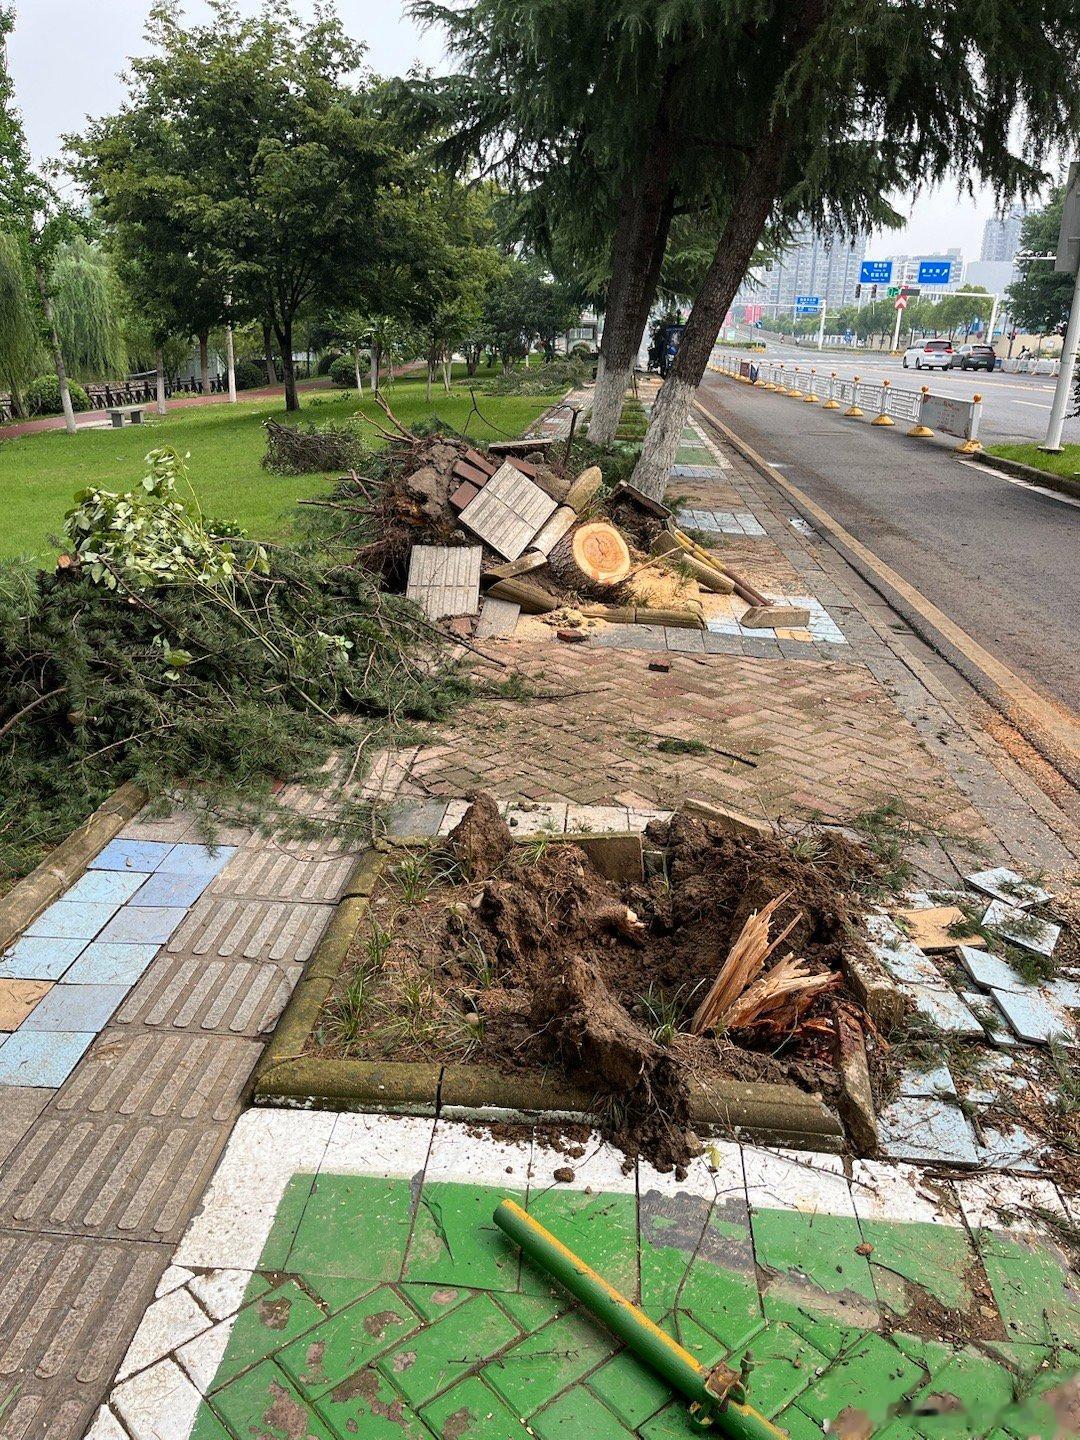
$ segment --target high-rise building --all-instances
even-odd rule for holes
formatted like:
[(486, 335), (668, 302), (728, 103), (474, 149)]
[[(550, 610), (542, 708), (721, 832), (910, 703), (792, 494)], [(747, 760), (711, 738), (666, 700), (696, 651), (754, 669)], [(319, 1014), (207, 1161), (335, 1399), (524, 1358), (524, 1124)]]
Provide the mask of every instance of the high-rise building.
[(765, 315), (775, 315), (795, 305), (796, 295), (820, 296), (827, 308), (853, 303), (855, 288), (868, 243), (868, 235), (861, 233), (851, 236), (834, 233), (825, 237), (805, 230), (779, 258), (759, 272), (748, 275), (735, 298), (734, 305), (759, 305), (765, 307)]
[(1005, 216), (990, 216), (985, 223), (980, 260), (984, 261), (1011, 262), (1020, 247), (1020, 234), (1025, 215), (1024, 210), (1018, 206), (1014, 206)]

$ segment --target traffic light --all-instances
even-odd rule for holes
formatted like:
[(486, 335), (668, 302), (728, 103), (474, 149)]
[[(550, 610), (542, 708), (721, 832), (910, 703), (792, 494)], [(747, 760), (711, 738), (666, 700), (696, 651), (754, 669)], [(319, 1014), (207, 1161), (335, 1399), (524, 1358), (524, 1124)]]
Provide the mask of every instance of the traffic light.
[(870, 296), (871, 300), (876, 300), (878, 292), (878, 287), (876, 283), (871, 286)]
[(854, 288), (854, 295), (856, 299), (859, 299), (861, 296), (862, 287), (860, 283), (857, 283)]

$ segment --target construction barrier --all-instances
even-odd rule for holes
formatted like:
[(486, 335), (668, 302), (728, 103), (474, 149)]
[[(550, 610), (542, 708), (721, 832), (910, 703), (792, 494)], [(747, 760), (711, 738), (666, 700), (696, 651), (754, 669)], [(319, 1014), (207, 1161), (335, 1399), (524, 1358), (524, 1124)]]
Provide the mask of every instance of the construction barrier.
[(847, 418), (867, 417), (876, 426), (889, 427), (901, 422), (909, 435), (924, 438), (940, 433), (961, 439), (960, 450), (969, 454), (981, 448), (978, 438), (982, 397), (977, 394), (969, 401), (931, 394), (928, 385), (916, 390), (894, 387), (889, 380), (869, 381), (856, 376), (847, 379), (810, 367), (778, 362), (761, 361), (754, 363), (714, 350), (711, 368), (732, 378), (808, 403), (820, 403), (823, 409), (839, 410)]

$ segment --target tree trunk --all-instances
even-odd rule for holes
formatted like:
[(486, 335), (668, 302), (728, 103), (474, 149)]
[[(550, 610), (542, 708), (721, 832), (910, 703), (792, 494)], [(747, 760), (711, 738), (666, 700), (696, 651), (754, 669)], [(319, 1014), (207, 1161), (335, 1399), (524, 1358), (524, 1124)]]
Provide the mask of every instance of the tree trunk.
[(293, 335), (292, 320), (290, 316), (279, 326), (275, 326), (282, 354), (282, 366), (285, 392), (286, 412), (296, 412), (301, 408), (298, 394), (293, 353)]
[(272, 342), (272, 330), (270, 324), (264, 322), (262, 327), (263, 333), (264, 355), (267, 379), (269, 385), (274, 386), (279, 382), (273, 357)]
[(382, 353), (382, 346), (376, 341), (371, 347), (371, 367), (370, 386), (372, 395), (376, 394), (379, 388)]
[(158, 416), (166, 415), (165, 378), (165, 373), (163, 349), (159, 347), (155, 353), (156, 375), (156, 407)]
[(449, 395), (451, 391), (452, 358), (444, 357), (442, 364), (443, 384), (445, 393)]
[(358, 394), (362, 399), (363, 389), (360, 355), (360, 346), (354, 346), (354, 364), (356, 383)]
[(549, 567), (553, 576), (569, 589), (585, 594), (605, 591), (625, 579), (631, 570), (631, 557), (625, 540), (616, 527), (605, 521), (590, 521), (576, 526), (554, 545), (549, 556)]
[(226, 328), (227, 379), (229, 399), (232, 404), (237, 403), (237, 394), (235, 364), (235, 349), (233, 328), (230, 322)]
[(621, 189), (616, 230), (612, 245), (612, 271), (605, 304), (605, 318), (589, 431), (590, 441), (609, 444), (617, 428), (624, 398), (648, 316), (655, 299), (674, 208), (674, 193), (670, 187), (671, 145), (666, 97), (661, 103), (644, 172), (638, 177), (628, 176)]
[(60, 345), (59, 336), (55, 326), (51, 302), (43, 273), (40, 268), (35, 267), (35, 276), (47, 329), (51, 351), (60, 392), (66, 430), (70, 434), (76, 434), (76, 426), (66, 371)]
[(198, 335), (200, 380), (200, 392), (205, 395), (209, 393), (208, 374), (208, 333)]
[(728, 218), (703, 285), (696, 298), (672, 366), (656, 400), (632, 483), (642, 492), (661, 501), (696, 391), (703, 377), (722, 324), (755, 251), (778, 192), (788, 148), (788, 128), (798, 107), (794, 105), (774, 121), (733, 199)]

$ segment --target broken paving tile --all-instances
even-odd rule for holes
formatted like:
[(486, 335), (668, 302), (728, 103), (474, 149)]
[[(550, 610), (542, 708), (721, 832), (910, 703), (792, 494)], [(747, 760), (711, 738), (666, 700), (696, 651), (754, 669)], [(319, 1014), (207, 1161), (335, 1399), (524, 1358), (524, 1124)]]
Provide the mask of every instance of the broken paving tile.
[(1040, 1169), (1040, 1156), (1043, 1146), (1039, 1139), (1018, 1124), (1003, 1130), (987, 1125), (981, 1127), (981, 1135), (977, 1140), (980, 1166), (989, 1169), (998, 1169), (1028, 1173), (1037, 1173)]
[(905, 1070), (901, 1076), (898, 1092), (901, 1096), (913, 1098), (938, 1097), (944, 1095), (955, 1097), (957, 1093), (953, 1078), (947, 1066), (941, 1065), (927, 1071)]
[(961, 963), (973, 982), (985, 989), (1019, 990), (1024, 988), (1027, 982), (1002, 958), (990, 952), (976, 949), (966, 945), (959, 945), (958, 952)]
[(994, 901), (987, 909), (983, 918), (983, 924), (1019, 946), (1047, 957), (1051, 957), (1062, 927), (1030, 915), (1024, 910), (1000, 901)]
[(986, 1105), (996, 1103), (1001, 1097), (1003, 1089), (1022, 1090), (1028, 1085), (1027, 1077), (1015, 1070), (1013, 1059), (1006, 1055), (988, 1055), (981, 1058), (978, 1071), (968, 1082), (963, 1099), (971, 1104)]
[(884, 1109), (879, 1116), (879, 1139), (883, 1152), (891, 1158), (971, 1166), (978, 1164), (978, 1154), (970, 1125), (958, 1107), (936, 1098), (903, 1097)]
[(1055, 1040), (1070, 1040), (1072, 1033), (1066, 1015), (1060, 1008), (1033, 987), (1028, 987), (1026, 992), (995, 990), (991, 992), (1012, 1030), (1020, 1039), (1029, 1043), (1049, 1043)]
[(1041, 904), (1053, 898), (1049, 892), (1025, 880), (1016, 872), (1006, 867), (998, 867), (963, 877), (966, 883), (998, 900), (1019, 908), (1025, 908), (1033, 904)]
[(908, 933), (908, 938), (923, 951), (932, 952), (955, 949), (961, 941), (973, 947), (984, 947), (986, 942), (979, 935), (961, 936), (954, 933), (967, 924), (967, 917), (959, 907), (947, 905), (894, 911), (893, 916)]
[(886, 916), (870, 916), (867, 922), (867, 928), (872, 938), (870, 948), (895, 978), (901, 981), (916, 984), (939, 985), (941, 981), (940, 967), (920, 949)]
[(924, 1015), (941, 1031), (967, 1038), (982, 1038), (985, 1032), (982, 1025), (971, 1010), (954, 991), (934, 988), (922, 985), (912, 985), (903, 987), (914, 1001), (919, 1012)]

